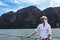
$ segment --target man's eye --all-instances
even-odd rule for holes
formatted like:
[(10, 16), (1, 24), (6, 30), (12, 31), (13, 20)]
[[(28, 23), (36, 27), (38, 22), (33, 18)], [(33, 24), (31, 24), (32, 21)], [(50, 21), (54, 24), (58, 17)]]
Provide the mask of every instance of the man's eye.
[(44, 19), (43, 17), (42, 19)]

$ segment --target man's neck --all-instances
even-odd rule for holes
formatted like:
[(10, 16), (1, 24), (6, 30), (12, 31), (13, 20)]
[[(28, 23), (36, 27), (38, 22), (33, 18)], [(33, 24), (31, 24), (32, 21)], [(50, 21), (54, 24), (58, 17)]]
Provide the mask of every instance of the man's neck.
[(43, 23), (44, 28), (45, 27), (45, 23)]

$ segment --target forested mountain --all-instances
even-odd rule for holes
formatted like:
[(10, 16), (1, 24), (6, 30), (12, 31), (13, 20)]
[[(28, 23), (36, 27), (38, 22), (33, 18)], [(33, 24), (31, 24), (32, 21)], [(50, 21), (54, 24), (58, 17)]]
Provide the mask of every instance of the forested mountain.
[(46, 9), (42, 11), (35, 6), (30, 6), (22, 9), (20, 9), (15, 12), (11, 11), (3, 14), (0, 16), (0, 29), (15, 29), (28, 28), (36, 28), (39, 23), (41, 23), (40, 18), (41, 16), (46, 15), (48, 17), (48, 21), (51, 25), (52, 28), (60, 28), (60, 7), (56, 7), (52, 8), (52, 7)]

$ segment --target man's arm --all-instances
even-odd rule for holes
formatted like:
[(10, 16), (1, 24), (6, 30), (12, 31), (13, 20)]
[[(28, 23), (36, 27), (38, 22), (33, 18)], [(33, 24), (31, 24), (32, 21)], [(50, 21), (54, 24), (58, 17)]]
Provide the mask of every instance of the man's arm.
[(36, 31), (33, 31), (32, 33), (27, 36), (27, 38), (28, 38), (34, 35), (35, 33), (36, 35)]
[(35, 34), (39, 31), (40, 27), (39, 29), (39, 24), (38, 27), (34, 30), (36, 31), (34, 31), (26, 37), (28, 37), (28, 38)]
[(51, 34), (52, 34), (51, 31), (51, 26), (49, 24), (48, 33), (48, 40), (50, 40)]

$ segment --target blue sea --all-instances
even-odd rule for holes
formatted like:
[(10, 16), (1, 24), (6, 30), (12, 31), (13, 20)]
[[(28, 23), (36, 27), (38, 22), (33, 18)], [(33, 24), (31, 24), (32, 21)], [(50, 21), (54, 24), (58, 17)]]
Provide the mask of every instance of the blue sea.
[[(0, 40), (39, 40), (39, 33), (36, 34), (30, 38), (26, 38), (26, 36), (34, 31), (34, 29), (0, 29)], [(52, 29), (52, 40), (60, 40), (60, 29), (58, 28), (54, 28), (56, 29)]]

